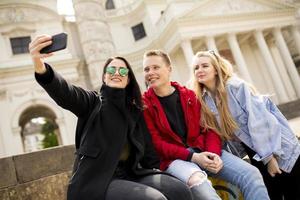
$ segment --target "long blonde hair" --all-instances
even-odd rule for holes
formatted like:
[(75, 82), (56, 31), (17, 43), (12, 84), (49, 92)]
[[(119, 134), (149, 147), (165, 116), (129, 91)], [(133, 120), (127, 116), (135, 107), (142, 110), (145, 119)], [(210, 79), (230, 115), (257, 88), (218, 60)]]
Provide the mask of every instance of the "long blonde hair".
[(229, 78), (233, 76), (233, 68), (229, 61), (222, 57), (218, 54), (211, 50), (209, 51), (201, 51), (196, 53), (194, 59), (201, 57), (206, 57), (210, 58), (210, 61), (217, 73), (216, 78), (216, 93), (215, 91), (216, 99), (216, 105), (219, 113), (220, 119), (220, 123), (219, 125), (214, 115), (206, 104), (203, 98), (203, 94), (205, 86), (197, 81), (193, 73), (192, 80), (193, 89), (195, 92), (201, 104), (201, 125), (206, 129), (212, 129), (218, 132), (222, 139), (228, 140), (232, 138), (234, 134), (234, 132), (238, 127), (238, 126), (231, 114), (228, 105), (227, 93), (226, 88), (226, 83)]

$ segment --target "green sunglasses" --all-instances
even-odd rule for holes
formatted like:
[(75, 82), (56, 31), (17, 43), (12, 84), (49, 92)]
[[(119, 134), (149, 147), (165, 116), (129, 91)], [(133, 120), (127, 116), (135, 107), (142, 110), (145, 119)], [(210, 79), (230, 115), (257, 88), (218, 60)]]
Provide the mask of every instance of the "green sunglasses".
[(119, 75), (123, 77), (127, 76), (129, 72), (129, 69), (125, 67), (118, 67), (112, 66), (108, 66), (106, 69), (106, 73), (111, 74), (109, 75), (114, 75), (118, 69), (118, 71)]

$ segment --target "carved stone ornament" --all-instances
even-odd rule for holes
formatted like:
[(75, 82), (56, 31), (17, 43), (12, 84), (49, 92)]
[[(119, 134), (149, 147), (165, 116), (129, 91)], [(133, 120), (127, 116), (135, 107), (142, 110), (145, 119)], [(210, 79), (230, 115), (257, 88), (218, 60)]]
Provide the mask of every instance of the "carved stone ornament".
[(17, 97), (18, 98), (23, 97), (32, 93), (32, 92), (31, 88), (27, 88), (29, 89), (17, 90), (13, 91), (12, 94), (13, 97)]
[(21, 22), (34, 22), (38, 21), (51, 19), (55, 19), (56, 16), (52, 13), (51, 14), (50, 10), (42, 9), (39, 7), (34, 7), (36, 8), (30, 7), (25, 7), (11, 6), (9, 7), (0, 7), (0, 24), (7, 24)]
[(199, 8), (201, 11), (198, 10), (199, 15), (204, 16), (210, 16), (229, 15), (243, 13), (260, 12), (273, 10), (273, 8), (252, 1), (230, 0), (220, 0), (218, 1), (212, 1), (215, 3), (208, 5), (204, 6), (203, 8)]
[(7, 30), (9, 31), (3, 32), (1, 34), (6, 36), (9, 37), (21, 37), (26, 35), (30, 35), (35, 31), (34, 29), (30, 29), (21, 27), (15, 27), (12, 29)]
[(88, 67), (89, 74), (91, 79), (92, 87), (95, 88), (99, 86), (99, 79), (96, 75), (100, 66), (102, 62), (113, 55), (115, 51), (109, 27), (106, 23), (106, 18), (104, 14), (104, 9), (101, 0), (73, 0), (74, 7), (77, 24), (81, 40), (81, 43), (85, 57)]
[(90, 40), (94, 40), (109, 41), (111, 40), (111, 36), (109, 30), (109, 28), (107, 24), (100, 21), (83, 21), (85, 22), (81, 23), (79, 27), (78, 27), (81, 38), (81, 40), (84, 44), (84, 42)]
[(292, 4), (296, 3), (297, 0), (280, 0), (284, 3)]
[(77, 22), (80, 23), (81, 21), (88, 20), (98, 20), (103, 21), (104, 17), (104, 10), (101, 4), (96, 2), (86, 1), (87, 2), (76, 3), (74, 6), (76, 17)]
[(88, 65), (89, 63), (101, 60), (105, 60), (111, 56), (114, 52), (114, 47), (112, 43), (108, 42), (101, 43), (100, 41), (92, 41), (94, 42), (90, 42), (83, 45), (83, 48)]

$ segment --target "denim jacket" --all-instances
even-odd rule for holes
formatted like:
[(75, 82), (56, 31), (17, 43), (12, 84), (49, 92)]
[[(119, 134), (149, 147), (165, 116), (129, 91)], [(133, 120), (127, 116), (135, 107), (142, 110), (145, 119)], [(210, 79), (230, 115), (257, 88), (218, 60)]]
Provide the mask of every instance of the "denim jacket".
[[(229, 108), (232, 115), (239, 127), (235, 134), (237, 138), (257, 153), (253, 158), (258, 161), (262, 161), (266, 165), (271, 158), (273, 154), (276, 158), (280, 168), (284, 171), (290, 173), (300, 153), (300, 147), (299, 142), (295, 135), (290, 128), (286, 119), (273, 102), (267, 96), (253, 95), (248, 86), (244, 81), (236, 77), (232, 77), (227, 82), (226, 86)], [(208, 92), (203, 93), (204, 100), (219, 122), (219, 114), (215, 102)]]

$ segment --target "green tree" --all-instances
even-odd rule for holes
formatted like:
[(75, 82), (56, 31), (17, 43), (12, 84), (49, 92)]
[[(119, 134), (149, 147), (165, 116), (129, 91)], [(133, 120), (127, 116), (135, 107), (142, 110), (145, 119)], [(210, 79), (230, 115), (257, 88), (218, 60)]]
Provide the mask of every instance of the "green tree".
[(58, 141), (57, 137), (55, 133), (55, 128), (54, 124), (47, 120), (45, 124), (43, 124), (41, 132), (45, 137), (44, 138), (42, 141), (43, 148), (54, 147), (54, 146), (58, 146)]

